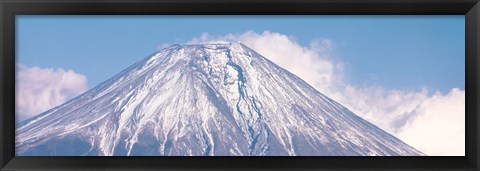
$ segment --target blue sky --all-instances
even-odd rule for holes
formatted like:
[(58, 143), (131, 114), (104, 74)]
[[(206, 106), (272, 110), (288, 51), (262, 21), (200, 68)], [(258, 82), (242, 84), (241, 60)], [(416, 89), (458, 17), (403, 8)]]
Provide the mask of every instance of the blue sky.
[(387, 88), (397, 89), (416, 90), (424, 86), (446, 92), (455, 86), (464, 90), (465, 78), (465, 59), (464, 16), (457, 16), (260, 16), (111, 16), (17, 16), (16, 34), (17, 38), (17, 63), (32, 66), (71, 69), (80, 74), (86, 75), (88, 79), (88, 88), (91, 88), (139, 60), (159, 50), (160, 45), (166, 43), (182, 44), (206, 32), (212, 35), (222, 36), (229, 33), (243, 33), (251, 30), (260, 33), (266, 30), (292, 36), (299, 45), (306, 46), (314, 39), (330, 39), (336, 44), (332, 58), (345, 63), (346, 80), (355, 85), (377, 84)]

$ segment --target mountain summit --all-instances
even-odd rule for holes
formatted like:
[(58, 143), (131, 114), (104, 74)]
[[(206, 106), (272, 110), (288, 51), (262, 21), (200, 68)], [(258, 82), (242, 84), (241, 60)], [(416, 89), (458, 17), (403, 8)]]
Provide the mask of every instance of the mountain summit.
[(291, 155), (310, 156), (419, 155), (423, 154), (372, 124), (359, 117), (340, 104), (324, 95), (295, 75), (280, 67), (241, 43), (227, 43), (225, 44), (174, 45), (164, 49), (132, 65), (118, 74), (83, 94), (67, 102), (19, 124), (16, 128), (16, 153), (20, 156), (38, 155), (45, 156), (63, 156), (67, 155), (82, 156), (156, 156), (160, 155), (175, 156), (196, 156), (207, 155), (224, 156)]

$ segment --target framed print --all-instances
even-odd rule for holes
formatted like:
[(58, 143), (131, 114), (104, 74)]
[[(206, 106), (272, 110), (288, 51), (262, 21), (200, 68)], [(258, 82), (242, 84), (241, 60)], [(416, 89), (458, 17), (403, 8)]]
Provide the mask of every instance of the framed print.
[(224, 170), (277, 169), (281, 170), (422, 169), (446, 170), (453, 169), (478, 170), (478, 72), (479, 8), (478, 1), (308, 1), (201, 1), (96, 1), (68, 1), (1, 1), (1, 98), (0, 168), (7, 170), (59, 169), (64, 170), (86, 169), (137, 170)]

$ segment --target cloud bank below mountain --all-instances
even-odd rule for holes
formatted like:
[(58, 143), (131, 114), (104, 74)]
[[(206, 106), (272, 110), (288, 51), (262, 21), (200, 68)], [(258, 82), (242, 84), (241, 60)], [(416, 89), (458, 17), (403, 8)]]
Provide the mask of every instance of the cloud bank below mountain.
[(16, 81), (16, 119), (17, 123), (34, 116), (63, 103), (72, 98), (79, 95), (87, 90), (87, 78), (85, 75), (79, 74), (72, 70), (67, 70), (60, 68), (43, 68), (36, 66), (28, 66), (21, 64), (17, 64)]

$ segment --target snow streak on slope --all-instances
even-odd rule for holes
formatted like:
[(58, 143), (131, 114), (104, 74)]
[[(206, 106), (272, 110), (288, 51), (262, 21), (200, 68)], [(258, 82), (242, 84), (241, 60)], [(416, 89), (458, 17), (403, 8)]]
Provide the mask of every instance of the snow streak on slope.
[(16, 132), (16, 155), (84, 155), (103, 156), (186, 155), (190, 156), (209, 155), (322, 155), (424, 155), (377, 127), (362, 119), (344, 107), (319, 92), (298, 77), (281, 68), (241, 43), (228, 44), (176, 45), (167, 48), (131, 66), (120, 73), (84, 94), (18, 125)]

